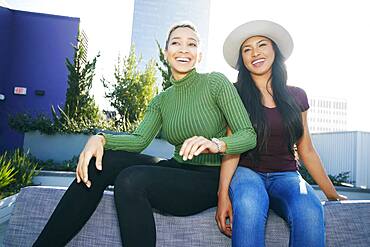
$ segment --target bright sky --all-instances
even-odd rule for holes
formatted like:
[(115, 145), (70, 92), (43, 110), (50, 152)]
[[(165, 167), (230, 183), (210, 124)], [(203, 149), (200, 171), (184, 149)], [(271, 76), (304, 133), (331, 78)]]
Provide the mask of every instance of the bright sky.
[[(346, 98), (348, 103), (348, 130), (357, 130), (370, 131), (370, 114), (366, 114), (365, 110), (370, 106), (368, 93), (370, 81), (366, 73), (369, 69), (370, 47), (370, 16), (367, 1), (363, 0), (313, 0), (307, 1), (285, 0), (266, 0), (262, 1), (240, 0), (229, 0), (225, 1), (211, 0), (211, 10), (208, 55), (208, 71), (219, 71), (225, 73), (231, 81), (235, 81), (236, 73), (223, 61), (222, 48), (224, 39), (233, 28), (247, 21), (255, 19), (268, 19), (280, 23), (291, 33), (295, 46), (292, 56), (287, 61), (289, 84), (304, 88), (309, 96), (321, 96), (335, 98)], [(93, 57), (99, 50), (102, 55), (98, 62), (96, 81), (94, 85), (94, 93), (97, 97), (100, 105), (104, 106), (102, 88), (100, 81), (101, 76), (111, 77), (118, 54), (127, 55), (130, 45), (132, 20), (134, 0), (89, 1), (77, 0), (6, 0), (12, 8), (40, 12), (80, 17), (82, 25), (89, 38), (89, 55)]]

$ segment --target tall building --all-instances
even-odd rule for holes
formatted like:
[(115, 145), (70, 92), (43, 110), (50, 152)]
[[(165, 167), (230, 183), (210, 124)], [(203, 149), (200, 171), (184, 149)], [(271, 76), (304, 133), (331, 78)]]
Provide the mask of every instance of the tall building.
[(310, 114), (308, 114), (308, 119), (310, 132), (315, 133), (326, 132), (343, 131), (347, 130), (347, 101), (344, 99), (338, 99), (319, 97), (313, 97), (309, 99), (310, 109)]
[(172, 24), (186, 20), (195, 24), (200, 34), (202, 53), (203, 51), (203, 60), (199, 65), (200, 70), (205, 69), (206, 65), (209, 26), (210, 0), (198, 0), (196, 1), (180, 0), (175, 1), (171, 0), (135, 0), (134, 8), (133, 23), (131, 42), (135, 45), (137, 54), (141, 54), (143, 63), (146, 64), (150, 59), (154, 59), (158, 60), (159, 53), (156, 41), (157, 40), (163, 49), (168, 31)]

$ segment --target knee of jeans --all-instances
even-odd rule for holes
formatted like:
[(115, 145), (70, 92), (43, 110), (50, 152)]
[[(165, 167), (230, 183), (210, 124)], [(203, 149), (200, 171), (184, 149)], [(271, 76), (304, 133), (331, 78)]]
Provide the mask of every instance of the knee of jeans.
[(311, 226), (311, 227), (316, 225), (320, 227), (323, 223), (324, 219), (324, 211), (322, 206), (320, 202), (312, 201), (308, 201), (310, 202), (300, 203), (295, 203), (295, 205), (292, 205), (291, 213), (290, 213), (288, 221), (290, 221), (291, 224), (296, 225), (300, 225), (305, 226), (303, 225)]
[(239, 190), (233, 191), (232, 204), (233, 209), (233, 213), (236, 215), (243, 215), (248, 218), (258, 216), (258, 217), (262, 215), (267, 215), (268, 205), (268, 197), (263, 195), (263, 193), (258, 193), (258, 191), (256, 190), (251, 189), (247, 192)]
[(134, 167), (129, 167), (121, 171), (119, 175), (117, 177), (114, 183), (114, 188), (115, 196), (122, 195), (130, 196), (131, 195), (135, 195), (141, 192), (145, 189), (144, 186), (147, 179), (146, 175), (144, 174), (146, 173), (144, 167), (138, 166), (137, 167), (133, 166)]

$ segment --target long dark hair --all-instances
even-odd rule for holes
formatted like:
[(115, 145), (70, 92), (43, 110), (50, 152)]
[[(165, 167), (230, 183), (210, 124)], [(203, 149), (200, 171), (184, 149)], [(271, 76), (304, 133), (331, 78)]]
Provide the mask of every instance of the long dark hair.
[[(284, 61), (284, 58), (276, 44), (272, 40), (272, 45), (275, 52), (275, 58), (272, 67), (271, 85), (273, 92), (273, 99), (280, 114), (282, 115), (283, 123), (288, 142), (288, 150), (294, 157), (294, 144), (300, 139), (303, 134), (303, 126), (302, 122), (301, 111), (293, 96), (289, 93), (287, 85), (287, 73)], [(258, 160), (258, 151), (266, 150), (268, 141), (270, 135), (270, 131), (264, 112), (264, 107), (262, 103), (262, 94), (256, 86), (252, 78), (250, 73), (244, 65), (242, 57), (242, 50), (240, 49), (238, 61), (238, 79), (235, 85), (240, 96), (249, 114), (252, 123), (257, 133), (257, 145), (255, 149), (248, 154), (254, 162)]]

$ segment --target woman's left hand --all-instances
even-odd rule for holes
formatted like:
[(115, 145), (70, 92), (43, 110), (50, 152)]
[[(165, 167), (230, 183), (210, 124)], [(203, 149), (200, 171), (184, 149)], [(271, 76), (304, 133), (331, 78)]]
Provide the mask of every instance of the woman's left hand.
[(348, 197), (340, 194), (338, 194), (337, 200), (341, 200), (339, 201), (344, 200), (348, 200)]
[(217, 153), (219, 152), (218, 148), (216, 144), (210, 140), (202, 136), (194, 136), (184, 141), (179, 153), (183, 158), (184, 161), (190, 159), (190, 160), (195, 156), (197, 156), (202, 153)]
[(347, 200), (349, 199), (345, 196), (340, 194), (338, 194), (334, 197), (328, 197), (328, 200), (335, 200), (338, 201)]
[[(224, 234), (229, 237), (231, 237), (232, 233), (233, 212), (232, 207), (231, 201), (228, 194), (226, 193), (222, 193), (218, 195), (218, 202), (217, 209), (215, 217), (219, 230)], [(229, 219), (229, 221), (227, 224), (227, 219)]]

